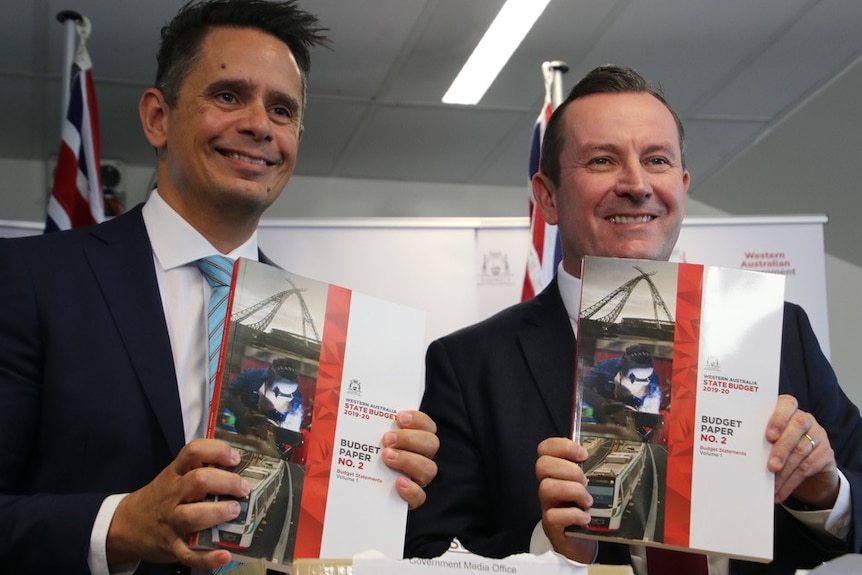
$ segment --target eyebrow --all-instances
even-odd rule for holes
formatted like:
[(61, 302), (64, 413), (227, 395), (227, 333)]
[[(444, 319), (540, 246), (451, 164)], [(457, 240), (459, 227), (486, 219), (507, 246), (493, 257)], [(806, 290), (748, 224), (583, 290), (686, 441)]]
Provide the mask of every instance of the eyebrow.
[(665, 141), (652, 144), (648, 146), (645, 151), (647, 153), (661, 152), (679, 158), (679, 145), (670, 141)]
[[(679, 159), (680, 156), (677, 145), (669, 141), (665, 141), (648, 145), (645, 149), (641, 151), (641, 155), (647, 155), (659, 152)], [(593, 153), (597, 152), (604, 153), (619, 153), (622, 147), (613, 143), (600, 143), (596, 144), (589, 144), (581, 149), (587, 153)]]
[[(228, 91), (240, 93), (253, 91), (256, 87), (254, 83), (244, 79), (227, 78), (216, 80), (207, 86), (206, 91), (209, 95), (224, 91)], [(300, 110), (300, 103), (296, 98), (284, 92), (276, 90), (272, 90), (266, 93), (267, 100), (276, 102), (288, 108), (295, 114)]]

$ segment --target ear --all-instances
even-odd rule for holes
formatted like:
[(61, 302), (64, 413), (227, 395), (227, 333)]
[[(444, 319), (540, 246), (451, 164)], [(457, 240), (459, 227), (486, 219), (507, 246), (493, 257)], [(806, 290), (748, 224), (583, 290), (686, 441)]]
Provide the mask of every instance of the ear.
[(556, 225), (558, 222), (558, 216), (556, 204), (556, 187), (551, 180), (539, 171), (532, 177), (532, 189), (535, 202), (543, 217), (546, 222), (551, 225)]
[(167, 134), (169, 109), (161, 91), (155, 88), (150, 88), (144, 92), (139, 103), (139, 114), (145, 136), (149, 142), (157, 151), (161, 151), (167, 144)]

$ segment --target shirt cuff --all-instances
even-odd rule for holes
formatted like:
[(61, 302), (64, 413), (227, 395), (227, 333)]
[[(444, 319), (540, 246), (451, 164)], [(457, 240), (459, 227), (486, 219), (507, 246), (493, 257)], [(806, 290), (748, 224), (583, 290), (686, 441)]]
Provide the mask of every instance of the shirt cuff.
[(530, 541), (529, 552), (534, 555), (540, 555), (550, 550), (552, 551), (553, 548), (549, 540), (546, 536), (542, 527), (541, 522), (539, 522), (534, 528)]
[[(534, 528), (530, 539), (529, 552), (534, 555), (541, 555), (549, 551), (556, 552), (553, 548), (545, 533), (540, 521)], [(598, 555), (598, 546), (597, 544), (595, 554), (592, 560), (585, 563), (594, 563)]]
[(138, 566), (138, 562), (132, 562), (115, 566), (115, 570), (111, 571), (108, 565), (107, 556), (107, 539), (108, 531), (116, 509), (121, 501), (128, 494), (115, 494), (107, 497), (103, 502), (96, 517), (91, 533), (88, 557), (88, 565), (92, 575), (132, 575)]
[(851, 499), (850, 486), (848, 481), (842, 472), (838, 469), (839, 483), (839, 492), (834, 505), (832, 509), (816, 510), (805, 510), (793, 509), (787, 506), (783, 506), (791, 515), (815, 533), (827, 534), (842, 540), (846, 539), (852, 525), (851, 516)]

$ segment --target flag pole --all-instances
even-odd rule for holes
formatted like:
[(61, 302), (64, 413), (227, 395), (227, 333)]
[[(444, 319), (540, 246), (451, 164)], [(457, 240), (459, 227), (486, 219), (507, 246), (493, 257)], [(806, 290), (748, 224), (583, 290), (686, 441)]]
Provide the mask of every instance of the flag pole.
[(542, 64), (542, 69), (545, 80), (546, 89), (547, 93), (550, 93), (552, 106), (555, 110), (563, 100), (563, 88), (562, 75), (568, 71), (569, 67), (565, 62), (558, 60), (553, 61), (547, 61)]
[(61, 114), (60, 125), (62, 126), (66, 118), (70, 94), (71, 72), (77, 49), (77, 41), (78, 25), (83, 24), (89, 28), (88, 23), (85, 23), (85, 18), (79, 13), (72, 10), (63, 10), (57, 14), (56, 18), (64, 27), (65, 32), (64, 49), (64, 58), (62, 71), (61, 102)]

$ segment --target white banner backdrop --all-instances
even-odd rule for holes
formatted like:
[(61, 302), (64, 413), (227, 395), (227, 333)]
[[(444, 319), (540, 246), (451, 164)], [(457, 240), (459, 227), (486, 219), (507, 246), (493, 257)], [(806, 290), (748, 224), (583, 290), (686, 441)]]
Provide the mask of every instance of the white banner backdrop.
[[(265, 219), (260, 225), (259, 239), (262, 250), (277, 263), (290, 271), (427, 311), (426, 337), (428, 341), (484, 318), (520, 300), (529, 238), (527, 218), (406, 218), (344, 219), (329, 220)], [(686, 218), (673, 260), (780, 273), (786, 276), (786, 299), (804, 306), (825, 352), (828, 356), (829, 344), (823, 235), (825, 215), (790, 217), (767, 216), (753, 217)], [(42, 223), (0, 221), (0, 238), (41, 233)]]
[(823, 215), (789, 217), (745, 217), (691, 218), (686, 220), (672, 258), (673, 260), (781, 274), (785, 276), (785, 300), (801, 305), (807, 312), (825, 355), (829, 358), (829, 334), (823, 227), (828, 218)]

